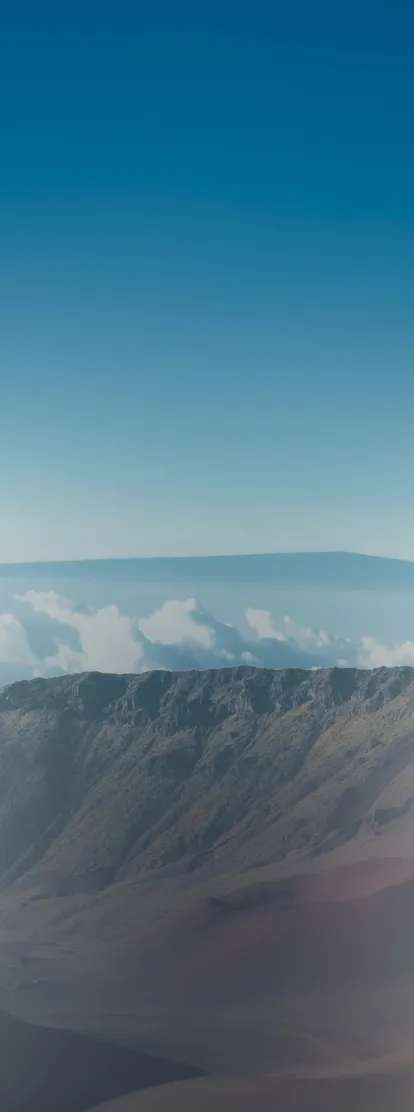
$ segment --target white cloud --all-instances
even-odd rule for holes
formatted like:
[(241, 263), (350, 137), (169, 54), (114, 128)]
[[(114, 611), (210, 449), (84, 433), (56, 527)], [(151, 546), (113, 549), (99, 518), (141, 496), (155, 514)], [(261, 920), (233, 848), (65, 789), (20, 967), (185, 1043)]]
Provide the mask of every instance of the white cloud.
[(284, 627), (288, 639), (294, 642), (302, 648), (308, 650), (312, 648), (323, 649), (330, 645), (330, 639), (328, 635), (324, 630), (316, 631), (309, 627), (302, 627), (296, 624), (289, 616), (285, 616), (284, 621)]
[[(194, 598), (179, 600), (169, 599), (149, 616), (136, 620), (122, 614), (115, 604), (95, 610), (82, 610), (53, 591), (28, 591), (15, 598), (36, 613), (61, 624), (55, 626), (55, 653), (43, 656), (32, 649), (24, 625), (11, 613), (0, 614), (0, 682), (28, 675), (43, 675), (84, 671), (118, 672), (141, 672), (149, 668), (205, 668), (245, 664), (269, 667), (306, 667), (355, 666), (373, 668), (381, 666), (414, 665), (414, 640), (391, 646), (384, 645), (368, 635), (356, 641), (329, 636), (325, 631), (299, 625), (288, 616), (283, 620), (281, 633), (276, 627), (270, 611), (250, 608), (246, 612), (246, 620), (252, 633), (243, 638), (234, 626), (217, 621), (202, 610)], [(68, 645), (68, 627), (77, 633), (74, 645)]]
[(0, 614), (0, 661), (10, 664), (17, 664), (23, 667), (34, 667), (38, 662), (29, 645), (26, 632), (24, 628), (14, 615), (7, 613)]
[(20, 602), (28, 603), (36, 614), (44, 614), (77, 630), (81, 645), (81, 651), (73, 650), (63, 643), (59, 645), (57, 655), (42, 660), (43, 670), (60, 669), (69, 672), (81, 671), (85, 670), (122, 673), (141, 670), (143, 649), (134, 636), (134, 622), (128, 617), (121, 615), (117, 607), (113, 605), (94, 611), (83, 612), (77, 609), (73, 603), (61, 598), (53, 591), (42, 592), (28, 591), (21, 596), (16, 596)]
[(245, 613), (247, 623), (257, 636), (259, 640), (265, 639), (281, 641), (282, 642), (286, 640), (283, 634), (274, 628), (272, 617), (270, 611), (257, 609), (248, 608)]
[(200, 645), (206, 648), (211, 648), (214, 643), (214, 631), (200, 620), (205, 617), (197, 607), (196, 599), (188, 599), (183, 601), (173, 600), (168, 600), (157, 610), (150, 617), (141, 619), (138, 624), (140, 629), (149, 642), (165, 645), (182, 645), (186, 643), (192, 643)]
[(389, 647), (377, 642), (375, 638), (371, 636), (365, 636), (361, 638), (360, 647), (358, 653), (358, 663), (360, 667), (371, 669), (384, 666), (389, 667), (394, 667), (407, 665), (411, 666), (414, 665), (414, 641), (409, 641)]
[(283, 633), (274, 627), (271, 611), (248, 608), (245, 613), (246, 620), (249, 626), (260, 640), (266, 640), (288, 641), (307, 651), (313, 649), (322, 650), (328, 647), (330, 643), (330, 638), (324, 630), (316, 631), (309, 627), (297, 625), (289, 616), (285, 616), (283, 622)]

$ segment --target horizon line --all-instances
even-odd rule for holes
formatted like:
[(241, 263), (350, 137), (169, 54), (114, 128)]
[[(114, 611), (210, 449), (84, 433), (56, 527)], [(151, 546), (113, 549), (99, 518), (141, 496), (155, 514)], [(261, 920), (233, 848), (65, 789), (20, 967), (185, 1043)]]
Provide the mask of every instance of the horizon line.
[(60, 566), (78, 564), (86, 565), (108, 563), (146, 563), (159, 562), (209, 561), (224, 560), (263, 559), (280, 556), (295, 557), (342, 556), (406, 564), (413, 564), (414, 560), (403, 557), (390, 556), (343, 549), (327, 549), (313, 550), (304, 549), (302, 550), (278, 550), (262, 552), (224, 553), (190, 555), (192, 554), (168, 556), (169, 555), (92, 557), (23, 560), (14, 560), (0, 561), (0, 570), (12, 568), (38, 567), (46, 565), (55, 565)]

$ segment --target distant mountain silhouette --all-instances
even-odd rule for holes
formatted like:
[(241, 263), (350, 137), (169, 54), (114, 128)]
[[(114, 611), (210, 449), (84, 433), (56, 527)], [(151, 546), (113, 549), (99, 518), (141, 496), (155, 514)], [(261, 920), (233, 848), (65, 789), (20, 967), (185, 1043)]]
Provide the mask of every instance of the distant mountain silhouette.
[(264, 554), (170, 558), (117, 559), (29, 563), (0, 565), (0, 577), (71, 578), (148, 582), (259, 582), (277, 585), (355, 588), (414, 589), (414, 562), (345, 552), (301, 552)]

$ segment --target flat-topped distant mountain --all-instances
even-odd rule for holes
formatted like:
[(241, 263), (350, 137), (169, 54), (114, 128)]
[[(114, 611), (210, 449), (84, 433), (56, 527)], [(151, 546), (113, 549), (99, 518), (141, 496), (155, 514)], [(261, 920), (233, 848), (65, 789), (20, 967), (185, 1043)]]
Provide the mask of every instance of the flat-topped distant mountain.
[(266, 554), (210, 556), (163, 558), (117, 559), (0, 564), (0, 576), (16, 578), (22, 576), (51, 579), (103, 579), (120, 581), (157, 582), (161, 581), (210, 582), (260, 582), (278, 585), (287, 585), (353, 588), (414, 589), (414, 562), (346, 552), (307, 552), (291, 553), (279, 552)]

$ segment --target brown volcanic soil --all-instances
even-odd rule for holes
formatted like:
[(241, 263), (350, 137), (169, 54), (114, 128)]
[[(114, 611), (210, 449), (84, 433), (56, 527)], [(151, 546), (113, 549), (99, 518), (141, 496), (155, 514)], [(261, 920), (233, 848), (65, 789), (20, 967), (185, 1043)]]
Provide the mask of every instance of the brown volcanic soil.
[[(123, 1044), (125, 1049), (56, 1031), (18, 1027), (0, 1038), (3, 1061), (0, 1083), (1, 1112), (62, 1109), (78, 1112), (128, 1090), (131, 1096), (112, 1105), (115, 1112), (193, 1108), (244, 1109), (339, 1110), (405, 1112), (411, 1105), (414, 1075), (414, 861), (375, 861), (260, 885), (250, 884), (199, 900), (193, 905), (163, 916), (149, 928), (127, 931), (123, 939), (103, 944), (91, 938), (86, 950), (75, 942), (72, 954), (56, 954), (51, 945), (28, 950), (21, 966), (18, 943), (9, 948), (7, 1003), (15, 1012), (53, 1025), (77, 1028)], [(173, 1062), (187, 1062), (214, 1075), (211, 1079), (157, 1088), (145, 1094), (133, 1090), (186, 1072)]]
[(414, 1023), (414, 863), (384, 862), (384, 882), (388, 882), (393, 871), (394, 885), (381, 888), (380, 863), (375, 861), (373, 877), (370, 864), (269, 885), (246, 887), (217, 898), (213, 896), (181, 912), (168, 915), (138, 936), (130, 935), (110, 949), (112, 975), (119, 989), (124, 984), (124, 1003), (131, 1016), (126, 1025), (145, 1051), (193, 1062), (212, 1073), (248, 1073), (352, 1067), (398, 1053), (412, 1041)]
[(328, 1108), (333, 1100), (338, 1108), (405, 1110), (414, 1075), (414, 862), (383, 862), (383, 881), (395, 883), (382, 888), (380, 863), (366, 864), (262, 886), (249, 886), (197, 902), (193, 907), (165, 915), (149, 929), (130, 933), (122, 940), (55, 962), (51, 954), (34, 960), (37, 984), (29, 993), (16, 976), (8, 1003), (21, 1014), (43, 1016), (43, 1021), (85, 1029), (167, 1060), (185, 1061), (216, 1076), (216, 1081), (160, 1089), (150, 1103), (132, 1095), (125, 1109), (204, 1107), (217, 1094), (218, 1108)]

